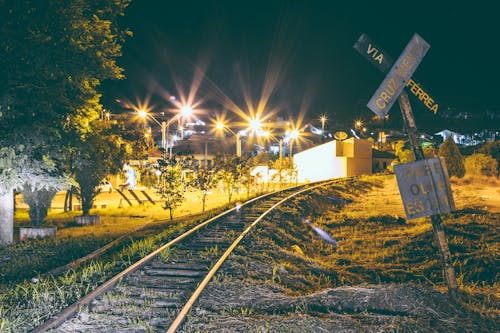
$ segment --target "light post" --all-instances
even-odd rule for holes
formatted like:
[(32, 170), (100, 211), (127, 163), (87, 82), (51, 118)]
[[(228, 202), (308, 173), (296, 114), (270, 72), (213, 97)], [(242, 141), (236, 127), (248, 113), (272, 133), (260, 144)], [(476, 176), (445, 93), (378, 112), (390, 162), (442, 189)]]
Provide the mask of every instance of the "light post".
[[(192, 113), (192, 107), (186, 105), (181, 108), (179, 113), (171, 118), (168, 122), (164, 121), (160, 122), (153, 116), (146, 111), (142, 109), (138, 110), (139, 116), (144, 119), (148, 118), (152, 120), (161, 126), (162, 140), (162, 147), (164, 150), (163, 154), (163, 158), (166, 159), (167, 157), (168, 148), (167, 144), (167, 140), (169, 136), (169, 126), (173, 121), (181, 118), (182, 117), (189, 117)], [(173, 144), (171, 141), (170, 146), (169, 160), (172, 158), (172, 148)]]
[[(279, 160), (281, 161), (283, 157), (283, 139), (279, 139), (278, 141), (279, 149)], [(270, 132), (266, 131), (261, 134), (270, 141), (271, 141), (271, 136)]]
[[(186, 118), (191, 116), (193, 112), (193, 111), (192, 107), (188, 105), (185, 105), (180, 108), (180, 113), (179, 113), (171, 118), (166, 124), (166, 135), (168, 138), (169, 134), (169, 130), (170, 122), (171, 124), (174, 120), (178, 120), (180, 121), (181, 118)], [(173, 159), (172, 158), (173, 140), (170, 140), (169, 160)], [(181, 139), (183, 139), (183, 124), (181, 127)], [(181, 124), (179, 123), (179, 127)]]
[(324, 114), (320, 116), (320, 119), (322, 127), (321, 133), (322, 137), (321, 138), (321, 142), (325, 141), (324, 140), (324, 131), (325, 123), (327, 120), (327, 116)]
[(140, 109), (138, 112), (139, 116), (144, 119), (148, 117), (161, 126), (162, 140), (162, 147), (164, 150), (163, 154), (164, 160), (166, 157), (167, 145), (166, 140), (167, 136), (166, 132), (167, 124), (165, 121), (160, 122), (153, 116), (144, 110)]
[(290, 148), (289, 156), (290, 158), (293, 157), (293, 144), (294, 140), (298, 138), (300, 135), (299, 131), (295, 129), (296, 130), (293, 130), (289, 131), (288, 136), (290, 140), (289, 142)]
[(217, 129), (220, 130), (226, 130), (236, 137), (236, 155), (237, 157), (241, 157), (241, 141), (240, 134), (238, 133), (236, 133), (228, 127), (223, 123), (222, 122), (218, 122), (216, 125)]

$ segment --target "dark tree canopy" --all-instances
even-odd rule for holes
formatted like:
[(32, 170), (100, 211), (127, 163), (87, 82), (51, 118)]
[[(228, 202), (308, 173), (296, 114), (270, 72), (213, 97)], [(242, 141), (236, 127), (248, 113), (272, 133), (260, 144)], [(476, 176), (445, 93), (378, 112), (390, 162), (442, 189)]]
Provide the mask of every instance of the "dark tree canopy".
[(61, 139), (64, 127), (72, 127), (83, 134), (89, 130), (89, 122), (98, 117), (101, 107), (99, 102), (100, 96), (97, 90), (102, 80), (123, 78), (122, 69), (116, 65), (115, 59), (121, 55), (121, 43), (128, 32), (121, 30), (117, 24), (117, 18), (122, 15), (129, 1), (104, 0), (100, 1), (74, 0), (6, 0), (0, 2), (0, 137), (0, 141), (14, 140), (47, 147)]

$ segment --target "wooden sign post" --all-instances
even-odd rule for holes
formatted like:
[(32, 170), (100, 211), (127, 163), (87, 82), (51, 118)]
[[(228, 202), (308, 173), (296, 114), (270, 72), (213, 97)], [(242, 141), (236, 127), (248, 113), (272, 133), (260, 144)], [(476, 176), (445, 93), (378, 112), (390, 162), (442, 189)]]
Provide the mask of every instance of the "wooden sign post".
[[(388, 73), (384, 80), (370, 100), (367, 106), (380, 117), (385, 117), (397, 98), (400, 107), (405, 129), (407, 133), (416, 161), (426, 160), (419, 140), (417, 128), (407, 93), (403, 90), (428, 50), (431, 46), (417, 34), (415, 34)], [(426, 189), (418, 186), (403, 187), (398, 179), (398, 185), (404, 202), (406, 197), (405, 189), (412, 191), (414, 196), (424, 191), (432, 191), (429, 199), (425, 199), (417, 206), (413, 205), (413, 211), (405, 204), (405, 209), (408, 218), (415, 218), (408, 213), (415, 213), (414, 216), (430, 216), (435, 237), (443, 264), (445, 279), (449, 292), (456, 298), (458, 287), (448, 245), (445, 236), (441, 216), (435, 212), (440, 212), (440, 197), (446, 199), (445, 211), (455, 210), (445, 164), (439, 163), (442, 173), (441, 177), (443, 185), (438, 189), (433, 179), (432, 172), (428, 166), (424, 167), (431, 179), (430, 185)], [(367, 52), (371, 52), (374, 65), (378, 63), (385, 69), (383, 54), (379, 49), (373, 52), (373, 47), (370, 43)], [(362, 37), (355, 46), (359, 52), (362, 48), (360, 43)], [(438, 192), (444, 190), (444, 195)]]

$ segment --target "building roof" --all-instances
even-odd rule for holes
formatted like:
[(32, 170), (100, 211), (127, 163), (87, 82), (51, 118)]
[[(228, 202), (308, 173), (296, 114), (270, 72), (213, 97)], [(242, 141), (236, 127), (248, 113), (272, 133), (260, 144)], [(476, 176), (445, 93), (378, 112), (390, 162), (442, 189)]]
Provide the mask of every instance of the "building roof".
[(372, 158), (385, 158), (390, 159), (388, 158), (395, 159), (397, 156), (392, 153), (391, 153), (387, 151), (381, 151), (376, 149), (372, 149)]

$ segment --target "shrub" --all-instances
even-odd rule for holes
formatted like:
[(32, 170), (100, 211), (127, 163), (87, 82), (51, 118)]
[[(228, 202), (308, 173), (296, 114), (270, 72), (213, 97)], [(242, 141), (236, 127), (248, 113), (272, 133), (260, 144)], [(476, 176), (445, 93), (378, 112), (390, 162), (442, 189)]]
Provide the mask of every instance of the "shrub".
[(486, 155), (490, 156), (496, 160), (497, 162), (497, 175), (500, 174), (500, 140), (498, 140), (494, 142), (488, 142), (481, 146), (476, 152), (478, 153), (482, 153)]
[(52, 201), (57, 191), (55, 188), (51, 188), (47, 189), (43, 188), (42, 189), (34, 190), (29, 186), (25, 186), (22, 191), (23, 196), (23, 200), (28, 204), (29, 208), (29, 215), (33, 225), (38, 226), (42, 225), (43, 221), (47, 215), (49, 209)]
[(489, 176), (489, 177), (498, 175), (498, 162), (493, 157), (480, 153), (476, 153), (469, 156), (465, 159), (465, 170), (467, 175), (476, 176)]
[(463, 177), (465, 173), (464, 163), (464, 159), (459, 150), (458, 147), (450, 135), (444, 142), (439, 149), (438, 155), (444, 158), (448, 172), (450, 177), (452, 176), (456, 176), (459, 178)]

